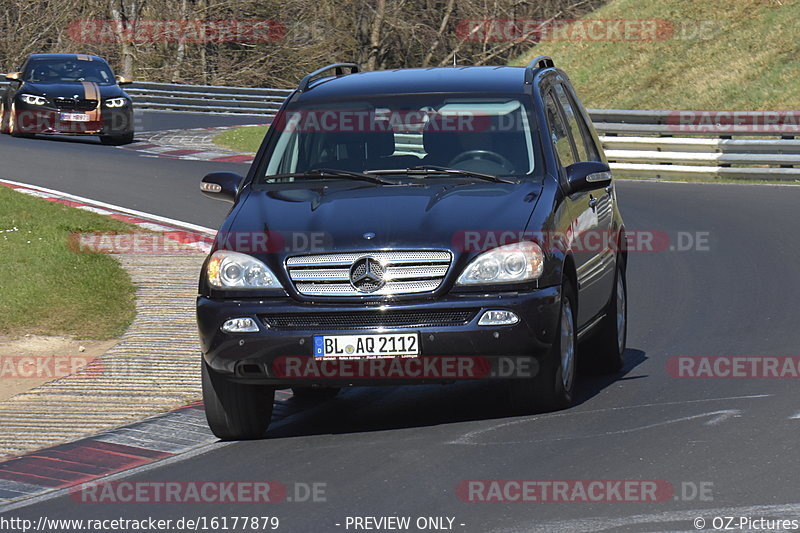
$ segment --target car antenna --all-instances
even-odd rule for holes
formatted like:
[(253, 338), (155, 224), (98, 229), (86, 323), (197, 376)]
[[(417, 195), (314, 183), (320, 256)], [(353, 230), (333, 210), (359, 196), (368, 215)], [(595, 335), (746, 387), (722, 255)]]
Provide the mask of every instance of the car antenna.
[(455, 67), (457, 66), (457, 62), (456, 57), (457, 53), (455, 52), (454, 51), (453, 58), (453, 67)]

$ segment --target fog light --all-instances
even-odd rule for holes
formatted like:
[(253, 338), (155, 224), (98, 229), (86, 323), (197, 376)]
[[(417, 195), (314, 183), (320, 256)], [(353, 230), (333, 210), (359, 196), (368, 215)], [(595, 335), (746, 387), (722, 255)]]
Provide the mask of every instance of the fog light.
[(477, 325), (484, 326), (511, 325), (519, 322), (519, 318), (514, 312), (503, 310), (490, 310), (484, 312)]
[(259, 332), (259, 328), (255, 321), (250, 318), (234, 318), (226, 321), (221, 328), (223, 332), (232, 333)]

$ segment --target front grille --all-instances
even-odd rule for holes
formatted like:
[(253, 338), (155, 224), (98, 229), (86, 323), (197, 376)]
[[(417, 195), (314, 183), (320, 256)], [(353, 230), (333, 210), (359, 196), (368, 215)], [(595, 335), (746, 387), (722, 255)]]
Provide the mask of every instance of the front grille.
[(70, 111), (90, 111), (97, 108), (98, 101), (95, 99), (80, 99), (71, 98), (57, 97), (53, 99), (55, 105), (59, 110)]
[[(405, 294), (429, 292), (437, 289), (442, 282), (450, 266), (452, 256), (449, 251), (435, 250), (407, 250), (401, 251), (352, 252), (296, 256), (287, 259), (286, 264), (289, 276), (298, 292), (304, 295), (331, 296), (360, 296)], [(351, 282), (351, 274), (355, 277), (362, 276), (367, 269), (364, 265), (370, 263), (369, 271), (377, 280), (369, 279), (356, 282)]]
[(265, 325), (273, 329), (288, 330), (312, 330), (316, 329), (337, 330), (389, 328), (403, 328), (457, 326), (467, 325), (477, 315), (478, 309), (461, 309), (459, 310), (421, 311), (366, 311), (335, 313), (294, 313), (261, 315), (261, 318)]

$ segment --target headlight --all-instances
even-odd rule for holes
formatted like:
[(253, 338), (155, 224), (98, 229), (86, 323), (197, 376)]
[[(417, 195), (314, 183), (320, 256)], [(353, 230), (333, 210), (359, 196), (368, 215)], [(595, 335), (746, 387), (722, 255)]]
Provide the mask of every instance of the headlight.
[(21, 94), (20, 97), (24, 103), (32, 105), (42, 105), (46, 104), (46, 98), (41, 96), (34, 95), (28, 94)]
[(105, 101), (105, 105), (109, 108), (116, 108), (123, 107), (126, 103), (126, 98), (122, 97), (114, 98)]
[(544, 260), (544, 255), (539, 245), (529, 241), (524, 241), (499, 247), (481, 254), (471, 261), (457, 280), (457, 285), (472, 285), (527, 282), (538, 279), (543, 272)]
[(264, 263), (248, 255), (230, 251), (217, 251), (212, 256), (207, 265), (206, 273), (210, 286), (220, 289), (237, 289), (241, 290), (256, 289), (270, 289), (281, 288), (280, 284), (274, 275)]

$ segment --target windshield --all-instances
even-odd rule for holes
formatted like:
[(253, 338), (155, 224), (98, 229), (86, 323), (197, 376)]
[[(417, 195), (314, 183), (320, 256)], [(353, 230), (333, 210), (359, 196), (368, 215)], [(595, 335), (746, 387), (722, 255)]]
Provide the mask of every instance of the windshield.
[(82, 82), (92, 82), (102, 85), (112, 85), (116, 83), (114, 76), (108, 65), (103, 62), (95, 60), (59, 59), (42, 59), (30, 61), (23, 74), (23, 81), (34, 83), (59, 83)]
[(262, 178), (263, 183), (295, 179), (290, 177), (271, 178), (271, 176), (302, 173), (323, 169), (363, 172), (398, 170), (432, 166), (497, 176), (521, 177), (532, 174), (537, 166), (529, 111), (524, 102), (515, 97), (508, 98), (470, 97), (436, 94), (422, 94), (406, 96), (384, 96), (352, 101), (289, 107), (283, 117), (271, 126), (279, 131)]

